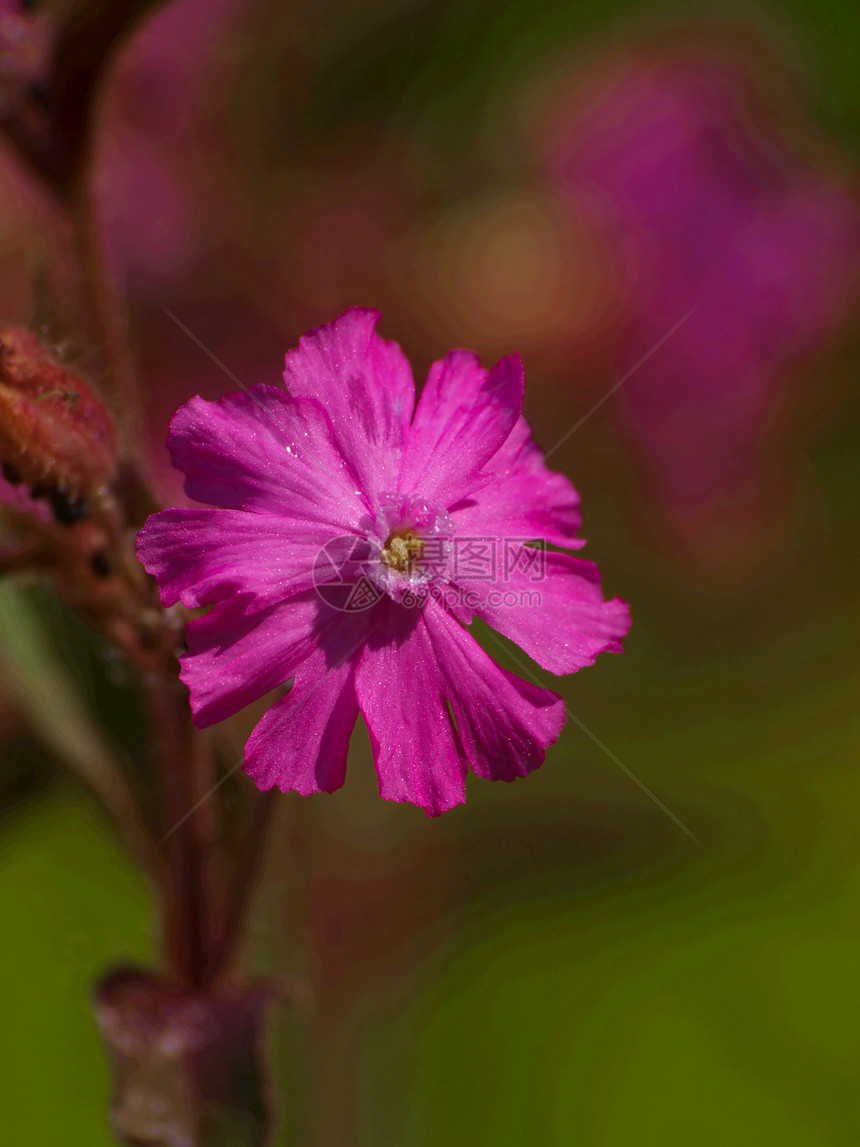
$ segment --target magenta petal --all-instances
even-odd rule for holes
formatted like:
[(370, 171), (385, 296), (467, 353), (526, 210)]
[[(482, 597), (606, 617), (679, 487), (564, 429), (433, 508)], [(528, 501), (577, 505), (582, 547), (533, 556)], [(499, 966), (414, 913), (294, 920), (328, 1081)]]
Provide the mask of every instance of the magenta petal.
[(510, 435), (520, 415), (523, 395), (523, 369), (519, 356), (504, 357), (490, 373), (483, 368), (475, 353), (456, 349), (432, 365), (418, 404), (408, 440), (398, 487), (406, 494), (416, 494), (429, 501), (450, 507), (493, 478), (482, 470)]
[(509, 437), (487, 465), (487, 470), (492, 471), (495, 480), (471, 494), (468, 500), (452, 510), (458, 535), (467, 536), (489, 534), (498, 538), (541, 539), (549, 543), (570, 548), (578, 548), (586, 543), (577, 536), (581, 523), (579, 495), (567, 477), (546, 468), (542, 452), (533, 439), (527, 421), (520, 417)]
[(213, 607), (205, 616), (192, 620), (187, 626), (188, 652), (181, 656), (181, 679), (189, 687), (195, 723), (202, 727), (227, 718), (271, 690), (286, 683), (318, 645), (331, 639), (344, 616), (326, 607), (312, 591), (261, 611), (249, 612), (241, 598), (228, 599)]
[(445, 691), (432, 642), (420, 611), (410, 611), (384, 600), (374, 611), (374, 623), (356, 673), (357, 700), (369, 730), (382, 798), (411, 803), (423, 807), (429, 816), (438, 814), (464, 801), (467, 764), (446, 704)]
[(243, 595), (249, 598), (248, 608), (259, 609), (313, 588), (314, 561), (323, 546), (331, 539), (332, 527), (267, 513), (252, 514), (237, 510), (179, 508), (152, 514), (138, 536), (137, 553), (146, 570), (157, 579), (163, 604), (168, 607), (181, 600), (188, 609), (204, 606), (226, 597)]
[(168, 443), (173, 464), (186, 474), (185, 492), (196, 501), (232, 509), (286, 514), (293, 517), (356, 529), (367, 512), (367, 505), (358, 492), (355, 475), (337, 448), (328, 416), (319, 404), (309, 398), (295, 399), (275, 386), (257, 385), (244, 392), (231, 393), (214, 403), (195, 397), (181, 407), (173, 418)]
[(495, 663), (457, 620), (433, 603), (423, 612), (441, 672), (446, 680), (460, 738), (474, 774), (488, 779), (511, 781), (532, 771), (544, 761), (546, 749), (557, 740), (565, 720), (564, 701), (556, 693), (520, 679)]
[(298, 348), (288, 352), (285, 361), (284, 382), (291, 394), (311, 396), (319, 401), (331, 417), (340, 449), (353, 464), (362, 490), (371, 496), (394, 489), (402, 450), (414, 403), (414, 384), (409, 363), (396, 343), (384, 341), (374, 330), (380, 317), (377, 311), (353, 308), (329, 325), (322, 326), (301, 338)]
[(348, 647), (338, 657), (321, 651), (309, 658), (297, 672), (290, 692), (270, 709), (257, 725), (246, 746), (244, 768), (260, 789), (279, 788), (282, 792), (295, 791), (304, 795), (322, 791), (333, 792), (344, 783), (349, 741), (358, 713), (354, 679), (358, 649)]
[(454, 351), (432, 368), (413, 423), (412, 376), (399, 348), (376, 337), (376, 312), (354, 310), (306, 337), (286, 358), (285, 380), (293, 393), (262, 385), (214, 403), (193, 398), (174, 418), (169, 444), (175, 464), (186, 473), (186, 493), (209, 506), (154, 514), (137, 539), (140, 558), (158, 581), (163, 602), (210, 610), (189, 622), (180, 676), (190, 691), (194, 720), (201, 727), (226, 718), (276, 688), (283, 690), (246, 745), (244, 767), (260, 788), (300, 792), (334, 791), (344, 782), (349, 739), (359, 710), (367, 722), (382, 797), (415, 804), (432, 816), (465, 801), (465, 773), (509, 781), (538, 767), (564, 724), (562, 698), (497, 666), (460, 623), (476, 613), (556, 674), (577, 670), (606, 650), (619, 650), (630, 619), (622, 601), (603, 602), (596, 565), (521, 544), (535, 538), (570, 547), (579, 543), (579, 497), (567, 479), (548, 470), (521, 414), (523, 374), (519, 357), (505, 358), (489, 373), (469, 351)]
[(469, 603), (475, 613), (495, 629), (512, 640), (540, 665), (558, 675), (574, 672), (592, 663), (601, 652), (620, 652), (622, 639), (630, 627), (629, 607), (619, 599), (604, 601), (601, 594), (599, 570), (594, 563), (556, 552), (543, 553), (544, 569), (542, 578), (534, 564), (535, 554), (520, 546), (512, 546), (508, 555), (510, 569), (503, 570), (503, 582), (464, 581), (461, 588), (470, 595)]

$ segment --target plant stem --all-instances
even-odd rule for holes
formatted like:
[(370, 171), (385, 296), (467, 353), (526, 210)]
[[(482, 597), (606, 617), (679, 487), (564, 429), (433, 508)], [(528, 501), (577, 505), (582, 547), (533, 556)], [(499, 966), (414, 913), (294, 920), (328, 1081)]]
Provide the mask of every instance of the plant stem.
[(256, 796), (251, 822), (244, 839), (236, 863), (227, 904), (217, 946), (218, 961), (213, 972), (220, 979), (226, 979), (234, 969), (240, 953), (239, 941), (242, 935), (244, 923), (250, 909), (268, 838), (268, 832), (278, 801), (277, 793), (265, 792)]
[[(31, 107), (10, 111), (0, 125), (34, 176), (66, 208), (73, 230), (81, 293), (81, 315), (87, 339), (99, 355), (110, 387), (109, 399), (127, 447), (139, 464), (146, 456), (142, 441), (144, 421), (126, 309), (105, 257), (92, 190), (93, 113), (107, 68), (120, 42), (142, 18), (164, 0), (80, 0), (68, 9), (57, 32), (45, 82), (46, 96), (40, 109)], [(166, 851), (171, 872), (161, 888), (165, 906), (164, 939), (168, 963), (181, 984), (196, 989), (207, 982), (212, 957), (211, 890), (206, 887), (213, 808), (188, 814), (211, 787), (202, 738), (191, 727), (187, 696), (177, 677), (175, 657), (167, 650), (155, 665), (143, 666), (144, 687), (153, 740), (155, 772), (161, 789)], [(129, 551), (128, 530), (108, 500), (98, 512), (101, 524), (110, 535), (133, 596), (138, 596), (141, 614), (158, 607), (152, 588)], [(112, 781), (113, 805), (123, 779), (120, 773)]]
[(54, 39), (54, 47), (45, 78), (44, 96), (38, 108), (13, 109), (3, 117), (0, 126), (32, 173), (54, 196), (67, 201), (85, 180), (90, 160), (93, 111), (105, 73), (118, 47), (147, 14), (165, 0), (79, 0), (65, 10)]
[(152, 676), (144, 685), (151, 730), (154, 773), (161, 791), (163, 842), (167, 854), (171, 879), (164, 890), (165, 910), (164, 941), (167, 963), (180, 985), (189, 989), (200, 989), (207, 983), (209, 963), (212, 956), (211, 901), (206, 879), (207, 843), (201, 829), (205, 815), (199, 805), (207, 794), (199, 792), (194, 759), (200, 735), (191, 727), (186, 694), (174, 672), (169, 678), (166, 674)]

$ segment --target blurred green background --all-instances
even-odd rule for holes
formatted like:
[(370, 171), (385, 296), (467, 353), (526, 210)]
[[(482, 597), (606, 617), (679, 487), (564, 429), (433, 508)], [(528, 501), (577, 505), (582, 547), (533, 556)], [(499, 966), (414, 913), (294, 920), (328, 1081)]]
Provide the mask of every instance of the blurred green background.
[[(570, 711), (691, 830), (693, 841), (572, 720), (541, 771), (511, 787), (470, 780), (468, 804), (431, 822), (418, 810), (379, 802), (364, 730), (356, 732), (347, 786), (333, 797), (283, 797), (262, 879), (246, 966), (286, 985), (268, 1037), (280, 1143), (406, 1147), (504, 1145), (855, 1145), (858, 1141), (860, 886), (857, 671), (860, 410), (853, 385), (860, 349), (847, 333), (803, 377), (816, 411), (791, 440), (785, 528), (747, 563), (713, 579), (693, 548), (660, 544), (642, 524), (642, 490), (609, 402), (553, 457), (582, 492), (589, 557), (599, 561), (608, 593), (630, 600), (635, 622), (624, 651), (561, 683)], [(129, 294), (137, 345), (148, 376), (154, 458), (159, 459), (166, 415), (191, 392), (217, 394), (233, 387), (155, 307), (164, 300), (245, 380), (276, 375), (282, 353), (304, 329), (357, 302), (384, 308), (383, 334), (401, 341), (420, 371), (451, 344), (472, 344), (489, 356), (506, 351), (502, 307), (482, 325), (444, 297), (447, 269), (417, 288), (442, 231), (512, 191), (538, 195), (539, 173), (521, 126), (535, 91), (563, 60), (566, 74), (622, 47), (702, 23), (702, 11), (660, 5), (509, 0), (356, 5), (192, 4), (178, 0), (126, 52), (105, 96), (105, 224)], [(79, 778), (105, 744), (132, 759), (141, 733), (132, 684), (44, 588), (0, 586), (3, 770), (0, 842), (3, 1140), (20, 1146), (107, 1144), (108, 1071), (89, 1008), (90, 985), (112, 964), (154, 959), (150, 894)], [(780, 60), (803, 92), (808, 129), (851, 162), (860, 158), (860, 87), (856, 67), (860, 11), (846, 0), (795, 0), (744, 11), (731, 26)], [(529, 412), (540, 442), (550, 446), (614, 380), (592, 338), (566, 340), (555, 318), (522, 331)], [(190, 187), (189, 210), (207, 221), (178, 255), (170, 218), (183, 234), (185, 215), (166, 213), (164, 247), (135, 238), (135, 171)], [(27, 317), (26, 252), (40, 221), (23, 193), (5, 220), (6, 310)], [(160, 133), (184, 82), (202, 106), (174, 136)]]

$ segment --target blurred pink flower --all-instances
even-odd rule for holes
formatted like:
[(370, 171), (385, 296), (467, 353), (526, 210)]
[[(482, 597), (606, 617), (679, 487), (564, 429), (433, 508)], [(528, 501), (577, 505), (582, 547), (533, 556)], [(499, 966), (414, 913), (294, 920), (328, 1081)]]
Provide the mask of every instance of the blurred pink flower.
[(186, 474), (186, 494), (208, 508), (168, 510), (152, 515), (138, 538), (139, 558), (159, 582), (163, 604), (213, 608), (190, 623), (182, 670), (197, 724), (219, 722), (292, 678), (291, 690), (261, 720), (246, 746), (245, 769), (262, 789), (334, 791), (344, 783), (348, 741), (360, 710), (367, 722), (383, 798), (417, 804), (433, 816), (465, 800), (466, 769), (486, 778), (512, 780), (538, 767), (565, 722), (559, 695), (513, 676), (492, 661), (465, 629), (475, 613), (555, 674), (574, 673), (605, 651), (619, 651), (630, 621), (625, 603), (603, 600), (595, 564), (522, 544), (538, 538), (569, 549), (581, 547), (579, 499), (569, 480), (548, 470), (522, 416), (523, 371), (517, 355), (486, 371), (472, 352), (454, 351), (433, 366), (416, 406), (411, 369), (400, 348), (375, 334), (378, 312), (355, 309), (308, 335), (286, 356), (286, 390), (262, 384), (211, 403), (195, 397), (174, 416), (169, 444), (174, 465)]
[(857, 200), (844, 181), (802, 159), (756, 102), (749, 73), (736, 62), (688, 57), (669, 61), (634, 60), (603, 74), (589, 94), (554, 120), (550, 172), (578, 214), (585, 212), (609, 241), (626, 284), (619, 332), (619, 374), (630, 368), (692, 309), (696, 309), (620, 390), (617, 403), (624, 423), (639, 449), (654, 490), (673, 527), (700, 554), (753, 548), (773, 525), (780, 509), (778, 457), (786, 429), (779, 418), (788, 381), (799, 366), (806, 366), (808, 384), (823, 389), (811, 376), (810, 357), (830, 342), (850, 313), (860, 270), (860, 217)]

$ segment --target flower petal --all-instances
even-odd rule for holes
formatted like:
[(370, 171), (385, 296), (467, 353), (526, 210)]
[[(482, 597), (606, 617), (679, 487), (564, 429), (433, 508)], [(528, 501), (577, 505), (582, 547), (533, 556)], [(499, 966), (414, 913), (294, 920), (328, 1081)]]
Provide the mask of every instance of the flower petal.
[(423, 611), (442, 675), (445, 679), (459, 734), (473, 773), (487, 779), (511, 781), (532, 771), (543, 762), (546, 749), (557, 740), (565, 720), (564, 701), (555, 692), (522, 680), (496, 664), (457, 620), (434, 602)]
[(487, 470), (493, 472), (493, 481), (479, 489), (460, 505), (451, 508), (458, 533), (465, 536), (493, 535), (498, 539), (513, 538), (544, 541), (569, 548), (579, 548), (586, 543), (576, 536), (581, 525), (580, 501), (578, 493), (565, 475), (549, 470), (524, 418), (520, 417), (507, 440), (487, 464)]
[[(337, 648), (338, 631), (345, 621), (345, 615), (326, 606), (313, 591), (258, 612), (248, 612), (242, 599), (231, 598), (218, 604), (205, 616), (192, 620), (187, 627), (188, 652), (181, 656), (181, 678), (190, 690), (192, 711), (196, 725), (203, 727), (231, 716), (272, 689), (285, 684), (318, 646)], [(367, 624), (363, 615), (358, 615), (354, 624)]]
[[(463, 581), (460, 588), (469, 594), (468, 606), (492, 627), (511, 639), (540, 665), (558, 675), (574, 672), (593, 663), (600, 652), (620, 652), (622, 639), (630, 627), (629, 607), (619, 599), (604, 601), (601, 594), (599, 569), (594, 563), (556, 552), (543, 552), (514, 544), (508, 547), (502, 581)], [(536, 555), (543, 559), (543, 577), (539, 573), (540, 561), (536, 564)]]
[(414, 405), (414, 384), (409, 364), (397, 343), (383, 341), (374, 331), (380, 316), (378, 311), (354, 308), (328, 325), (322, 326), (303, 337), (298, 348), (288, 352), (285, 361), (284, 382), (291, 394), (311, 396), (319, 401), (331, 417), (339, 447), (356, 471), (361, 489), (372, 495), (394, 490), (404, 441)]
[(483, 473), (484, 467), (503, 445), (520, 417), (523, 394), (523, 369), (519, 356), (504, 357), (490, 373), (482, 367), (476, 355), (470, 351), (456, 350), (432, 365), (412, 423), (401, 470), (399, 487), (404, 494), (414, 494), (449, 507), (492, 478), (492, 474)]
[(213, 403), (196, 396), (178, 410), (171, 423), (168, 445), (174, 465), (186, 474), (185, 491), (193, 500), (225, 508), (286, 514), (293, 517), (356, 529), (369, 508), (359, 493), (355, 475), (337, 449), (331, 424), (323, 408), (311, 398), (295, 399), (276, 386), (257, 385), (244, 392), (235, 392)]
[(368, 726), (382, 798), (395, 801), (410, 802), (424, 808), (428, 815), (438, 814), (465, 800), (466, 760), (446, 704), (445, 691), (433, 647), (421, 611), (405, 609), (385, 599), (374, 609), (374, 624), (357, 669), (356, 686), (359, 706)]
[(144, 568), (157, 579), (163, 604), (168, 607), (181, 600), (187, 608), (202, 607), (229, 596), (242, 595), (248, 598), (247, 609), (259, 609), (313, 588), (315, 561), (323, 546), (331, 541), (331, 526), (265, 513), (250, 513), (238, 510), (178, 508), (152, 514), (138, 536), (137, 551)]
[[(354, 680), (358, 649), (348, 647), (338, 658), (323, 649), (309, 657), (299, 669), (289, 693), (274, 705), (259, 722), (246, 745), (244, 769), (262, 791), (276, 787), (282, 792), (295, 791), (304, 795), (322, 791), (333, 792), (344, 784), (349, 741), (358, 713)], [(339, 633), (342, 645), (344, 634)]]

